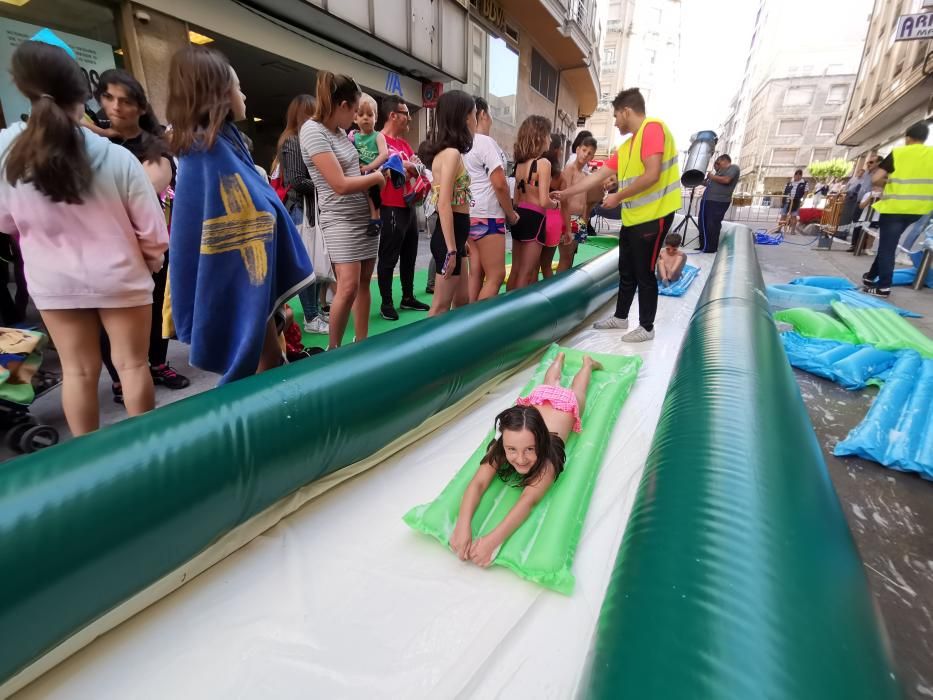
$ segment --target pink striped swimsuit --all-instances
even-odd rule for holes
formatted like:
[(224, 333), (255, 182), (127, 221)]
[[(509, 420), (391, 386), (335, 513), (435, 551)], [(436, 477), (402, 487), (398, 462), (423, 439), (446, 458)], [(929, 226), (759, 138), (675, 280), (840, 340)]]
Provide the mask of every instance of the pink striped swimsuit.
[(580, 433), (582, 429), (578, 402), (575, 394), (571, 389), (560, 386), (542, 384), (537, 386), (527, 397), (521, 397), (516, 401), (517, 405), (527, 406), (531, 405), (538, 406), (549, 403), (555, 410), (570, 414), (575, 418), (572, 430)]

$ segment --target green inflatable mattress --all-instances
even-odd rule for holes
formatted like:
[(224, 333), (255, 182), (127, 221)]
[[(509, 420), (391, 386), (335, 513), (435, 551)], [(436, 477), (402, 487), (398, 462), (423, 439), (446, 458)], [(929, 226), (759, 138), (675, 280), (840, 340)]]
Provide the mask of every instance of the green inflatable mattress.
[[(533, 377), (520, 394), (527, 395), (540, 383), (557, 353), (563, 351), (566, 355), (561, 383), (567, 387), (581, 366), (583, 355), (589, 354), (600, 362), (604, 369), (593, 373), (582, 418), (582, 433), (571, 433), (566, 445), (567, 460), (564, 471), (524, 522), (502, 546), (493, 563), (510, 569), (524, 578), (561, 593), (570, 594), (574, 588), (573, 561), (606, 445), (620, 411), (636, 379), (642, 358), (588, 353), (552, 345), (541, 360)], [(463, 494), (475, 473), (494, 434), (490, 431), (467, 462), (433, 502), (415, 507), (404, 516), (405, 522), (415, 530), (428, 534), (447, 547), (457, 519)], [(472, 526), (474, 539), (486, 534), (499, 524), (519, 498), (522, 490), (495, 479), (484, 495), (473, 517)]]

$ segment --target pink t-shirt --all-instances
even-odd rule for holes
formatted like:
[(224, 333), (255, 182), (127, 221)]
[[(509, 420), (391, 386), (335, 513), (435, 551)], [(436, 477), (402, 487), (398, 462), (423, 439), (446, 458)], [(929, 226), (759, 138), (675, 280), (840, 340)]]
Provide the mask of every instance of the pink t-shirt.
[[(393, 186), (391, 182), (387, 182), (381, 194), (381, 201), (383, 206), (405, 208), (409, 205), (405, 203), (402, 190)], [(414, 151), (408, 142), (403, 139), (391, 137), (383, 132), (390, 155), (397, 154), (404, 160), (410, 160), (414, 155)]]
[[(161, 269), (168, 242), (165, 217), (156, 194), (141, 164), (130, 151), (86, 130), (81, 129), (92, 172), (92, 180), (81, 204), (54, 202), (36, 189), (32, 183), (20, 182), (13, 186), (4, 179), (0, 182), (0, 232), (18, 233), (29, 291), (38, 309), (121, 308), (152, 304), (153, 274)], [(4, 153), (26, 126), (20, 122), (0, 133), (0, 153)]]
[[(660, 124), (652, 122), (645, 127), (642, 139), (641, 153), (642, 163), (650, 156), (656, 154), (663, 154), (664, 150), (664, 131)], [(614, 151), (610, 156), (606, 164), (611, 170), (618, 171), (618, 152)], [(631, 149), (634, 138), (628, 140), (628, 148)]]

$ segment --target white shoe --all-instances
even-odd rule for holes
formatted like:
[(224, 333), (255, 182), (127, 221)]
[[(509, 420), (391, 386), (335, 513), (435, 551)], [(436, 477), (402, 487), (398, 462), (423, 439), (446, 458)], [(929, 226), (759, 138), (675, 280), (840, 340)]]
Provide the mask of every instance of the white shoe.
[(593, 323), (593, 329), (604, 330), (613, 329), (624, 330), (628, 329), (629, 325), (628, 319), (623, 319), (617, 318), (614, 315)]
[(309, 322), (305, 322), (303, 325), (304, 332), (315, 334), (329, 334), (329, 325), (321, 316), (317, 316)]
[(649, 331), (645, 330), (641, 325), (634, 330), (621, 337), (622, 342), (635, 343), (643, 342), (654, 339), (654, 330)]

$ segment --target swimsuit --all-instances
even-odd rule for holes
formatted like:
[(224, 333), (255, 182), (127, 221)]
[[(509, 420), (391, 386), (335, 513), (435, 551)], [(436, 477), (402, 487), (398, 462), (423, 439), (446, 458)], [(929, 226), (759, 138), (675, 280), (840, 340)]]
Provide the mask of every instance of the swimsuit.
[[(451, 202), (452, 206), (470, 206), (472, 199), (472, 195), (470, 190), (471, 180), (468, 172), (464, 167), (455, 179)], [(440, 192), (440, 183), (436, 183), (432, 185), (432, 199), (435, 206)]]
[(527, 397), (521, 397), (516, 401), (516, 405), (527, 406), (531, 405), (538, 406), (545, 404), (549, 404), (558, 411), (570, 414), (574, 417), (574, 424), (572, 430), (580, 433), (582, 429), (578, 402), (575, 393), (567, 387), (542, 384), (537, 386)]
[(470, 222), (469, 239), (477, 241), (489, 235), (501, 234), (505, 235), (505, 219), (501, 218), (483, 218), (471, 217)]

